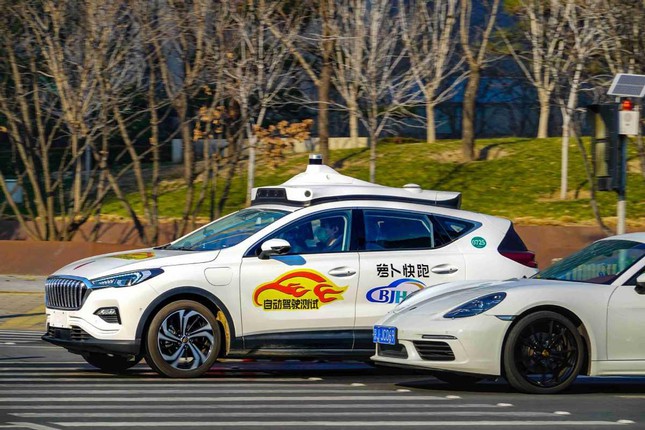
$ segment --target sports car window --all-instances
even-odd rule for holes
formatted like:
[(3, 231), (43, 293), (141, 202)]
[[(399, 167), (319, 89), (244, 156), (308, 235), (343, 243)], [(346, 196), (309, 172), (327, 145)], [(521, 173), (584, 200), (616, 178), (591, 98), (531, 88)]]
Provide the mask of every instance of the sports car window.
[(596, 242), (580, 251), (558, 262), (533, 277), (540, 279), (546, 279), (563, 280), (604, 284), (610, 284), (619, 276), (645, 256), (645, 244), (627, 240), (605, 240)]
[(185, 237), (169, 245), (164, 249), (175, 250), (186, 250), (190, 251), (217, 250), (230, 247), (236, 245), (242, 241), (286, 215), (288, 211), (251, 208), (247, 208), (215, 221), (197, 230)]
[(365, 237), (365, 250), (385, 250), (424, 249), (433, 248), (435, 244), (432, 224), (429, 220), (427, 215), (400, 211), (364, 210)]

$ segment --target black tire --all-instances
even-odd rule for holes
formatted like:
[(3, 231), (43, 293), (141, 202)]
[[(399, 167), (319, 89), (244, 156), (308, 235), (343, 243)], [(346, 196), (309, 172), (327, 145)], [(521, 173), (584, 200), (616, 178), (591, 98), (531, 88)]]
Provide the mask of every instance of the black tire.
[(472, 387), (483, 379), (480, 377), (454, 373), (442, 372), (437, 372), (432, 375), (441, 381), (449, 384), (454, 387), (467, 389)]
[(165, 376), (175, 378), (188, 378), (197, 377), (208, 371), (217, 359), (221, 345), (221, 337), (218, 323), (212, 312), (205, 306), (197, 302), (189, 300), (181, 300), (169, 304), (158, 311), (150, 323), (146, 338), (146, 360), (152, 369)]
[(114, 355), (102, 353), (87, 353), (82, 355), (85, 360), (91, 365), (107, 373), (120, 373), (132, 367), (140, 362), (143, 357), (142, 355), (134, 356)]
[(534, 394), (550, 394), (562, 391), (569, 387), (574, 381), (580, 372), (584, 359), (585, 350), (583, 340), (576, 327), (569, 319), (558, 313), (549, 311), (539, 311), (522, 318), (511, 330), (504, 346), (503, 357), (505, 377), (512, 387), (519, 391)]

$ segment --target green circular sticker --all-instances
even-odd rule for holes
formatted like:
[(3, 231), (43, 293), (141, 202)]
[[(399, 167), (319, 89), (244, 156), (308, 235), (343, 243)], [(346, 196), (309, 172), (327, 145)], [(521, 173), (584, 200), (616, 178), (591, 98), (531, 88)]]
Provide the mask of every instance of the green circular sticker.
[(475, 248), (479, 248), (480, 249), (485, 247), (487, 243), (485, 239), (481, 237), (474, 237), (473, 239), (472, 237), (471, 243)]

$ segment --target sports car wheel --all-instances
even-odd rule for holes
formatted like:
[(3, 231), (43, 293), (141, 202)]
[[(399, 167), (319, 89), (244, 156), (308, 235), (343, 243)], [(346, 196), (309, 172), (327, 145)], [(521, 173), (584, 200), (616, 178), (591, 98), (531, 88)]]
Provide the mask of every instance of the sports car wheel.
[(164, 376), (173, 377), (197, 377), (208, 371), (217, 358), (221, 344), (221, 338), (217, 320), (211, 311), (205, 306), (197, 302), (189, 300), (181, 300), (165, 306), (157, 313), (151, 322), (146, 339), (146, 360), (153, 369)]
[(505, 376), (511, 386), (522, 392), (538, 394), (547, 394), (559, 392), (570, 386), (579, 374), (584, 358), (584, 347), (582, 338), (575, 326), (570, 320), (560, 314), (549, 311), (541, 311), (529, 315), (523, 318), (512, 328), (505, 345), (503, 355)]
[(86, 362), (95, 367), (105, 372), (112, 373), (120, 373), (132, 367), (140, 362), (143, 357), (142, 355), (134, 356), (128, 356), (114, 355), (102, 353), (86, 353), (82, 355)]

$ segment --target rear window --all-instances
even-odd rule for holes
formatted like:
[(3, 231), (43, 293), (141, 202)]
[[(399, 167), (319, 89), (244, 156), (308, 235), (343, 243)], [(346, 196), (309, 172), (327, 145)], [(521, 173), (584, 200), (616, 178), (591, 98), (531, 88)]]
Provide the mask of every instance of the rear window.
[(436, 237), (437, 246), (450, 243), (467, 234), (480, 226), (480, 224), (472, 221), (440, 215), (433, 215), (432, 218), (436, 226), (437, 238)]
[(526, 246), (520, 237), (514, 229), (512, 224), (498, 247), (498, 250), (503, 251), (526, 251), (528, 250)]

